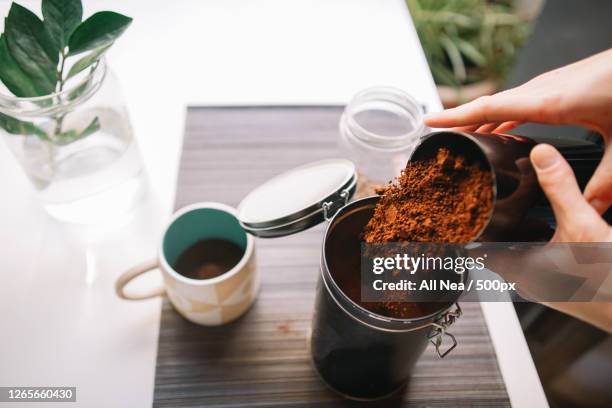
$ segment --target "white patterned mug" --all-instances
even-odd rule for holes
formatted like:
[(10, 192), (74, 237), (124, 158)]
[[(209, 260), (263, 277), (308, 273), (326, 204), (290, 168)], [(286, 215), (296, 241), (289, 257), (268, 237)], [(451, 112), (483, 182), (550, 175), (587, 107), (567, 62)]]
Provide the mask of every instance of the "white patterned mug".
[[(116, 282), (116, 291), (119, 297), (128, 300), (136, 300), (147, 299), (166, 294), (176, 310), (187, 319), (195, 323), (208, 326), (221, 325), (236, 319), (246, 312), (255, 300), (259, 287), (259, 278), (255, 261), (254, 238), (243, 230), (232, 207), (220, 203), (202, 202), (185, 207), (176, 212), (166, 227), (161, 240), (157, 258), (143, 263), (132, 268), (121, 275)], [(183, 252), (198, 241), (214, 238), (230, 241), (243, 249), (242, 258), (232, 269), (211, 279), (193, 279), (180, 274), (172, 266)], [(159, 268), (162, 273), (164, 285), (143, 294), (130, 294), (124, 288), (131, 280), (144, 273)]]

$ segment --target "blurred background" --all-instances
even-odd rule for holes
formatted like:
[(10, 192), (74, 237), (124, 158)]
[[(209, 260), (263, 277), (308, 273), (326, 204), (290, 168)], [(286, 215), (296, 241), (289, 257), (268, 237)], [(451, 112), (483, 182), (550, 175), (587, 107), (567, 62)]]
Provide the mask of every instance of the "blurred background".
[(503, 86), (522, 46), (529, 36), (534, 22), (543, 6), (543, 0), (526, 1), (498, 0), (461, 0), (451, 1), (429, 0), (407, 0), (408, 6), (444, 106), (448, 108), (476, 98), (500, 90)]

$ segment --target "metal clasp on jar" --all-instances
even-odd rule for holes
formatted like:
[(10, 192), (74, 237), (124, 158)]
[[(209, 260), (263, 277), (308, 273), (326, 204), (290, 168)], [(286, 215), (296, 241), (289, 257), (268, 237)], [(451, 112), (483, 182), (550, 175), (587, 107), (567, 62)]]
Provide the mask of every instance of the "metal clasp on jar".
[[(446, 330), (462, 315), (462, 311), (458, 303), (455, 303), (455, 309), (446, 311), (439, 319), (430, 324), (434, 327), (428, 336), (429, 341), (435, 346), (436, 351), (440, 358), (443, 358), (451, 352), (458, 344), (455, 336)], [(451, 339), (452, 343), (444, 352), (441, 351), (444, 334)]]
[(350, 199), (351, 195), (351, 189), (355, 189), (356, 181), (346, 188), (342, 190), (339, 195), (340, 200), (335, 201), (328, 201), (323, 203), (322, 206), (323, 214), (325, 221), (330, 221), (339, 209), (347, 205)]

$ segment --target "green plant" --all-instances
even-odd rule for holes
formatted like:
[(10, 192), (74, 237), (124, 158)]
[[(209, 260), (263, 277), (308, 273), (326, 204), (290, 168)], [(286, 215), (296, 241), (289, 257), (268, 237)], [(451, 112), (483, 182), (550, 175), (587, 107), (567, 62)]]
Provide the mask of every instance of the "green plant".
[[(41, 5), (43, 20), (31, 11), (16, 3), (12, 3), (9, 13), (5, 20), (4, 33), (0, 33), (0, 79), (13, 95), (19, 97), (33, 97), (49, 95), (61, 92), (70, 81), (89, 68), (93, 70), (102, 56), (131, 23), (132, 19), (123, 15), (108, 11), (97, 12), (82, 22), (82, 0), (43, 0)], [(19, 135), (35, 135), (44, 140), (60, 144), (65, 144), (87, 136), (99, 129), (100, 125), (97, 116), (83, 130), (63, 129), (64, 114), (58, 114), (53, 118), (54, 126), (48, 131), (31, 122), (23, 121), (0, 112), (0, 127), (10, 134)]]
[(406, 0), (436, 84), (458, 87), (486, 79), (492, 80), (498, 83), (504, 79), (508, 69), (513, 63), (517, 50), (527, 37), (530, 28), (528, 22), (513, 13), (511, 1), (494, 0)]

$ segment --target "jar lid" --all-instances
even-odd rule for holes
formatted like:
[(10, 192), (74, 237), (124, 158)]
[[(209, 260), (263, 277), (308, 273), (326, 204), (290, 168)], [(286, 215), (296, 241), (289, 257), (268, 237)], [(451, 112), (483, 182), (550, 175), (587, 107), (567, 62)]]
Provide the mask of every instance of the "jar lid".
[(336, 211), (346, 204), (355, 191), (357, 178), (354, 163), (344, 159), (329, 159), (306, 164), (287, 171), (269, 180), (253, 190), (242, 200), (237, 209), (239, 221), (246, 231), (256, 236), (263, 237), (278, 237), (292, 234), (306, 229), (318, 224), (334, 215)]

